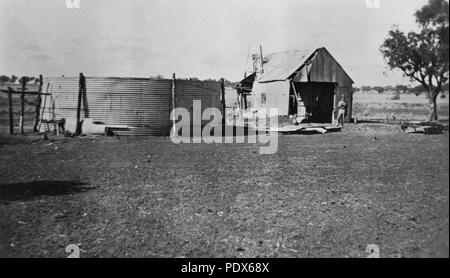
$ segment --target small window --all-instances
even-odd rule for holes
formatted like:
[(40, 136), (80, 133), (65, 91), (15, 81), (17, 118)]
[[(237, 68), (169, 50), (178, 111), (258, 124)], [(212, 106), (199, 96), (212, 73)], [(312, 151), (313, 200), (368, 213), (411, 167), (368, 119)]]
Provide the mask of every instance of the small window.
[(266, 97), (266, 93), (261, 93), (261, 104), (266, 104), (266, 99), (267, 101)]

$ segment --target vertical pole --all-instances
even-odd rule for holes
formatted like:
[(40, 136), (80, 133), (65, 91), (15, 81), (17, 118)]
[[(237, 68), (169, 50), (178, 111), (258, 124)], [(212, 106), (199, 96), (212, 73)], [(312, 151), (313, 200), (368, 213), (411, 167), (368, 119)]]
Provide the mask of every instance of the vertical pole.
[(47, 83), (46, 93), (45, 94), (43, 104), (41, 111), (42, 111), (41, 114), (39, 124), (37, 129), (39, 133), (41, 125), (42, 123), (42, 119), (43, 121), (46, 105), (47, 97), (50, 85), (50, 83)]
[(35, 120), (33, 126), (33, 132), (37, 132), (38, 130), (38, 126), (40, 119), (40, 111), (42, 100), (41, 93), (42, 95), (43, 78), (41, 74), (39, 77), (39, 85), (37, 101), (36, 108), (35, 116)]
[(53, 122), (54, 130), (56, 130), (56, 133), (58, 137), (59, 135), (59, 125), (57, 119), (56, 121), (55, 108), (55, 102), (52, 97), (51, 101), (52, 103), (52, 118)]
[(260, 60), (261, 64), (261, 73), (263, 73), (264, 72), (263, 67), (263, 56), (262, 47), (260, 44), (260, 56), (261, 62)]
[(297, 106), (297, 111), (295, 111), (295, 114), (298, 116), (299, 105), (300, 103), (299, 97), (296, 90), (295, 85), (292, 79), (290, 81), (294, 94), (295, 98), (295, 100), (297, 103), (296, 108)]
[(176, 87), (176, 77), (175, 73), (173, 73), (172, 80), (172, 86), (171, 97), (171, 101), (172, 111), (170, 111), (168, 112), (172, 114), (172, 135), (175, 136), (175, 113), (173, 113), (173, 112), (176, 107), (175, 91)]
[(86, 80), (87, 79), (83, 78), (83, 85), (82, 83), (83, 93), (82, 95), (83, 99), (83, 106), (84, 116), (85, 118), (89, 118), (89, 113), (88, 104), (86, 88)]
[(20, 134), (24, 134), (24, 124), (25, 104), (25, 95), (26, 81), (26, 77), (22, 77), (22, 87), (21, 100), (21, 104), (20, 121)]
[(336, 82), (334, 85), (334, 91), (333, 104), (332, 121), (333, 124), (337, 125), (340, 123), (336, 123), (337, 113), (336, 108), (338, 100), (337, 101), (338, 95), (337, 96), (338, 90), (338, 85)]
[(76, 133), (78, 135), (82, 134), (81, 133), (81, 105), (83, 93), (84, 76), (82, 72), (79, 75), (79, 91), (78, 96), (77, 111), (76, 120), (77, 118)]
[(222, 77), (220, 80), (221, 87), (221, 91), (222, 107), (222, 126), (225, 127), (226, 123), (226, 111), (225, 94), (225, 89), (224, 80)]
[(13, 111), (12, 94), (12, 89), (10, 88), (8, 88), (8, 95), (9, 113), (9, 132), (10, 134), (14, 134), (14, 126)]

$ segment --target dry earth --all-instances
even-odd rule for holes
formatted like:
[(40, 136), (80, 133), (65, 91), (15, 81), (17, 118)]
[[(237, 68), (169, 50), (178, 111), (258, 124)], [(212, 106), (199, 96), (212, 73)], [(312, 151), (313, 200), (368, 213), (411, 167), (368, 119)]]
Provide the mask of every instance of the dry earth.
[(258, 144), (172, 144), (169, 138), (120, 138), (104, 137), (52, 138), (44, 141), (41, 137), (0, 135), (0, 255), (10, 257), (66, 257), (65, 248), (68, 244), (80, 244), (81, 257), (366, 257), (366, 245), (379, 244), (382, 257), (449, 257), (449, 134), (439, 135), (403, 134), (398, 126), (375, 124), (347, 125), (343, 132), (320, 135), (295, 135), (279, 136), (279, 151), (272, 155), (260, 155)]

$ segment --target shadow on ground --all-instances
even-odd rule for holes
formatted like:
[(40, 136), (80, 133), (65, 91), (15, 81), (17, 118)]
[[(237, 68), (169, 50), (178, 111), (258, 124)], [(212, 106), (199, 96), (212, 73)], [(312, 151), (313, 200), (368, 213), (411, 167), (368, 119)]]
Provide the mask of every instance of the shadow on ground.
[(73, 194), (82, 193), (93, 189), (96, 187), (90, 187), (83, 183), (79, 181), (53, 181), (44, 180), (40, 181), (34, 181), (23, 183), (0, 184), (0, 201), (26, 200), (42, 196), (52, 196)]

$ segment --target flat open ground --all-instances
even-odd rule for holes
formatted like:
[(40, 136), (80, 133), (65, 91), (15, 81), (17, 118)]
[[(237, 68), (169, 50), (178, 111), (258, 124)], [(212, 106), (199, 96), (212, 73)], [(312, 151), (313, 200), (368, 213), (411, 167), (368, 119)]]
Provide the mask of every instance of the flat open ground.
[[(353, 94), (353, 104), (352, 117), (362, 120), (387, 119), (385, 118), (401, 120), (428, 120), (430, 113), (429, 103), (425, 93), (416, 96), (415, 94), (399, 94), (397, 95), (393, 92), (386, 92), (382, 93), (374, 92), (357, 92)], [(437, 100), (437, 107), (439, 118), (449, 120), (449, 96), (448, 91), (440, 94)], [(395, 95), (399, 99), (393, 99)]]
[(449, 134), (439, 135), (403, 134), (397, 126), (374, 124), (346, 125), (344, 132), (319, 135), (288, 135), (279, 137), (279, 151), (273, 155), (259, 155), (259, 145), (247, 144), (189, 144), (173, 145), (169, 138), (110, 138), (102, 137), (62, 138), (44, 141), (40, 137), (0, 136), (0, 251), (2, 256), (66, 257), (65, 248), (68, 244), (81, 244), (81, 257), (223, 257), (364, 257), (367, 244), (379, 244), (382, 257), (449, 257)]

